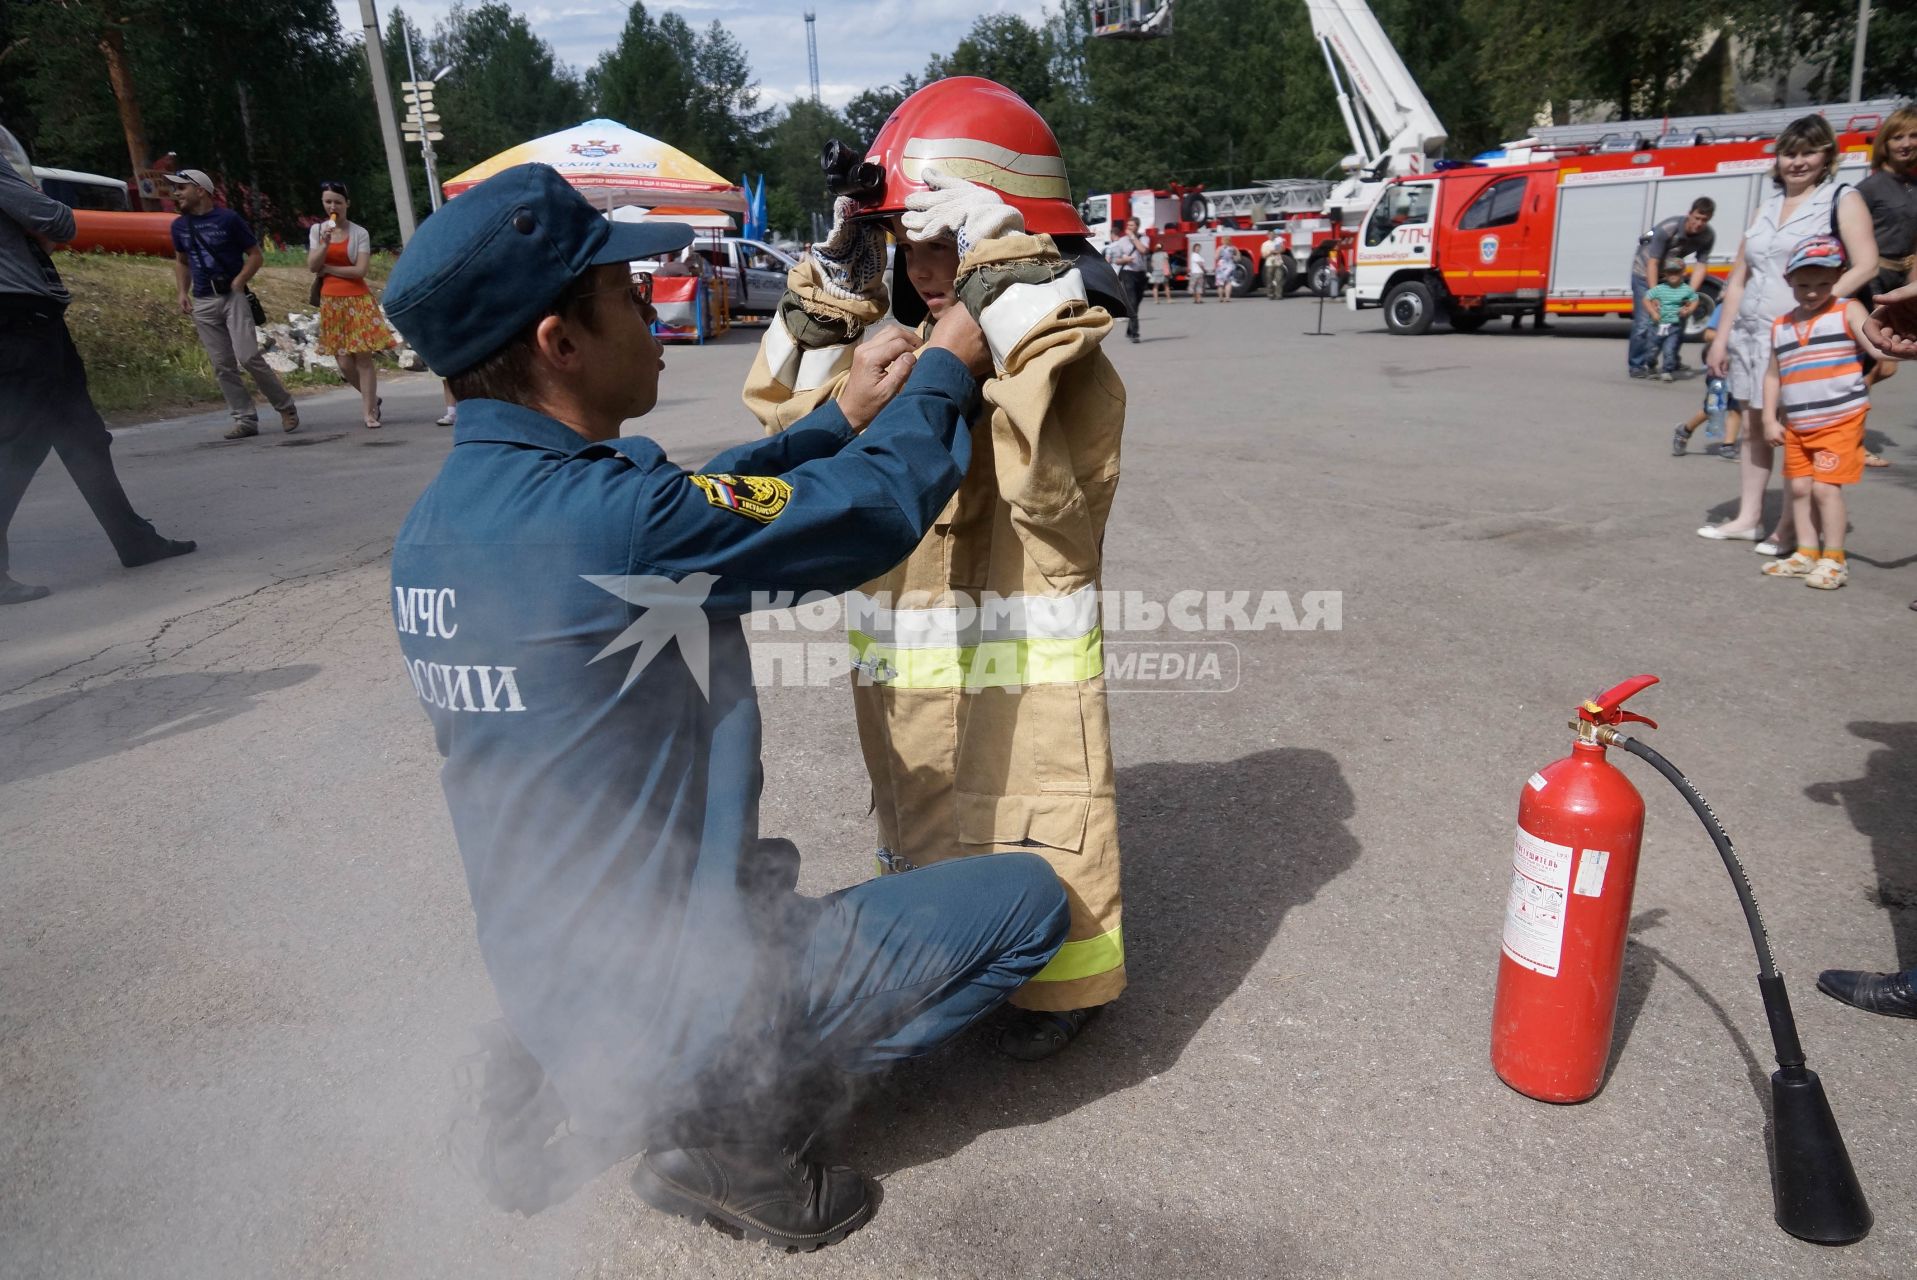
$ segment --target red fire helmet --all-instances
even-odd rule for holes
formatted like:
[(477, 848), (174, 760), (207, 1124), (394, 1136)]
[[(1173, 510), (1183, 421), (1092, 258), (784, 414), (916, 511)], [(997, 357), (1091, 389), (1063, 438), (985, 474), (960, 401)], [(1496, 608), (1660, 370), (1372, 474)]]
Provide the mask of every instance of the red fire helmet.
[(866, 160), (884, 169), (884, 190), (863, 207), (869, 215), (892, 215), (905, 212), (907, 195), (928, 189), (920, 175), (931, 164), (955, 176), (993, 189), (1022, 214), (1027, 231), (1038, 234), (1085, 236), (1089, 233), (1071, 200), (1064, 161), (1054, 134), (1040, 115), (1012, 90), (982, 77), (959, 76), (939, 80), (911, 94), (891, 113), (869, 149)]

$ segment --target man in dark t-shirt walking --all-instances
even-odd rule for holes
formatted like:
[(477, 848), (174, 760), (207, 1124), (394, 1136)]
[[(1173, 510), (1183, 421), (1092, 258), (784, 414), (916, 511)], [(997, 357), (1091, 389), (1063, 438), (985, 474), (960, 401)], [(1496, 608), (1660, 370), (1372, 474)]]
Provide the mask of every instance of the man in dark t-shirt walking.
[(260, 391), (279, 414), (285, 431), (296, 431), (300, 423), (295, 403), (259, 348), (257, 329), (244, 290), (264, 261), (255, 236), (240, 215), (214, 203), (212, 180), (201, 170), (187, 169), (174, 174), (175, 200), (183, 212), (171, 226), (180, 311), (191, 316), (235, 424), (225, 438), (237, 439), (258, 435), (259, 422), (254, 403), (241, 375), (242, 369), (251, 374)]
[(1633, 378), (1649, 377), (1657, 346), (1654, 334), (1657, 323), (1656, 308), (1645, 300), (1645, 293), (1657, 286), (1663, 261), (1695, 256), (1689, 284), (1693, 290), (1701, 290), (1707, 274), (1707, 261), (1715, 242), (1715, 234), (1709, 225), (1715, 211), (1715, 202), (1706, 196), (1697, 198), (1686, 215), (1669, 217), (1656, 223), (1640, 240), (1630, 268), (1633, 317), (1627, 357), (1628, 373)]

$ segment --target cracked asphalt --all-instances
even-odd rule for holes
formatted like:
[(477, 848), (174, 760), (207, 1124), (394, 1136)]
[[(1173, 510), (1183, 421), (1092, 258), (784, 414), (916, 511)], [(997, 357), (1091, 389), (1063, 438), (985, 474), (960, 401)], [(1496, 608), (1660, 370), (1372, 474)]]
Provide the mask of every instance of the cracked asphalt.
[[(1714, 458), (1668, 456), (1668, 433), (1702, 389), (1625, 381), (1619, 325), (1389, 338), (1375, 315), (1325, 310), (1332, 337), (1310, 337), (1313, 303), (1148, 304), (1143, 345), (1110, 345), (1132, 395), (1122, 482), (1108, 540), (1107, 588), (1162, 603), (1181, 590), (1341, 592), (1340, 628), (1217, 633), (1237, 677), (1230, 692), (1135, 690), (1113, 695), (1133, 988), (1065, 1057), (1034, 1068), (998, 1062), (974, 1042), (895, 1074), (832, 1150), (883, 1180), (877, 1220), (836, 1249), (792, 1258), (644, 1211), (614, 1170), (532, 1219), (491, 1210), (441, 1153), (453, 1063), (494, 1009), (437, 780), (431, 736), (398, 660), (385, 583), (391, 534), (448, 446), (433, 380), (393, 379), (384, 433), (364, 433), (346, 392), (305, 400), (306, 431), (225, 443), (218, 413), (118, 431), (115, 453), (135, 505), (197, 554), (125, 572), (54, 461), (41, 472), (13, 526), (15, 574), (55, 593), (0, 617), (0, 1270), (18, 1276), (901, 1277), (1912, 1276), (1917, 1247), (1917, 1025), (1851, 1012), (1813, 990), (1818, 968), (1917, 965), (1917, 687), (1910, 673), (1917, 578), (1917, 370), (1882, 387), (1871, 423), (1892, 463), (1853, 494), (1852, 584), (1833, 594), (1762, 578), (1747, 545), (1704, 542), (1692, 528), (1727, 511), (1736, 469)], [(1597, 1100), (1554, 1108), (1509, 1092), (1488, 1069), (1488, 1026), (1518, 793), (1529, 773), (1568, 750), (1564, 720), (1583, 696), (1642, 670), (1665, 679), (1633, 704), (1662, 724), (1651, 737), (1707, 794), (1744, 853), (1819, 1070), (1878, 1218), (1870, 1238), (1843, 1250), (1802, 1245), (1772, 1224), (1765, 1147), (1768, 1039), (1736, 899), (1688, 810), (1650, 771), (1623, 760), (1650, 810), (1612, 1070)], [(866, 794), (843, 680), (768, 689), (764, 830), (798, 840), (810, 892), (867, 875)], [(752, 433), (738, 399), (754, 335), (672, 353), (651, 433), (688, 464)], [(1181, 637), (1117, 634), (1146, 648)]]

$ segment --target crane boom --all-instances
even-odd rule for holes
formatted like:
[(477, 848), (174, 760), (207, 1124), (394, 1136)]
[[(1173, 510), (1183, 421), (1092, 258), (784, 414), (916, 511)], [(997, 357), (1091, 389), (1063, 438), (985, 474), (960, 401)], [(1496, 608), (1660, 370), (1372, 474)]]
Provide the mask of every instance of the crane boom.
[[(1354, 123), (1347, 96), (1334, 66), (1333, 78), (1362, 169), (1372, 172), (1383, 162), (1391, 172), (1418, 172), (1447, 139), (1443, 126), (1365, 0), (1305, 0), (1310, 22), (1329, 62), (1342, 68), (1370, 121), (1361, 114)], [(1375, 134), (1368, 124), (1375, 121)]]

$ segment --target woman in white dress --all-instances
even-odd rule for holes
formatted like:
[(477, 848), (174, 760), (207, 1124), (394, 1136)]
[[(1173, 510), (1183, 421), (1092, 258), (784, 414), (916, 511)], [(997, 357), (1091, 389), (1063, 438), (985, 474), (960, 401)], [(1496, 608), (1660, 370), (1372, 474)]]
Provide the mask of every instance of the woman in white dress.
[(1719, 329), (1705, 360), (1710, 373), (1728, 378), (1728, 395), (1745, 413), (1738, 510), (1730, 520), (1698, 529), (1703, 538), (1757, 541), (1760, 554), (1787, 556), (1796, 543), (1790, 502), (1785, 502), (1777, 526), (1768, 539), (1762, 534), (1763, 500), (1775, 451), (1765, 438), (1761, 416), (1764, 379), (1770, 356), (1772, 322), (1796, 305), (1783, 271), (1795, 247), (1810, 236), (1835, 232), (1845, 244), (1847, 267), (1834, 288), (1835, 296), (1852, 296), (1876, 275), (1878, 256), (1870, 211), (1851, 185), (1834, 183), (1839, 148), (1830, 126), (1822, 115), (1808, 115), (1789, 124), (1776, 139), (1773, 190), (1745, 232), (1725, 290), (1724, 314), (1735, 318)]

